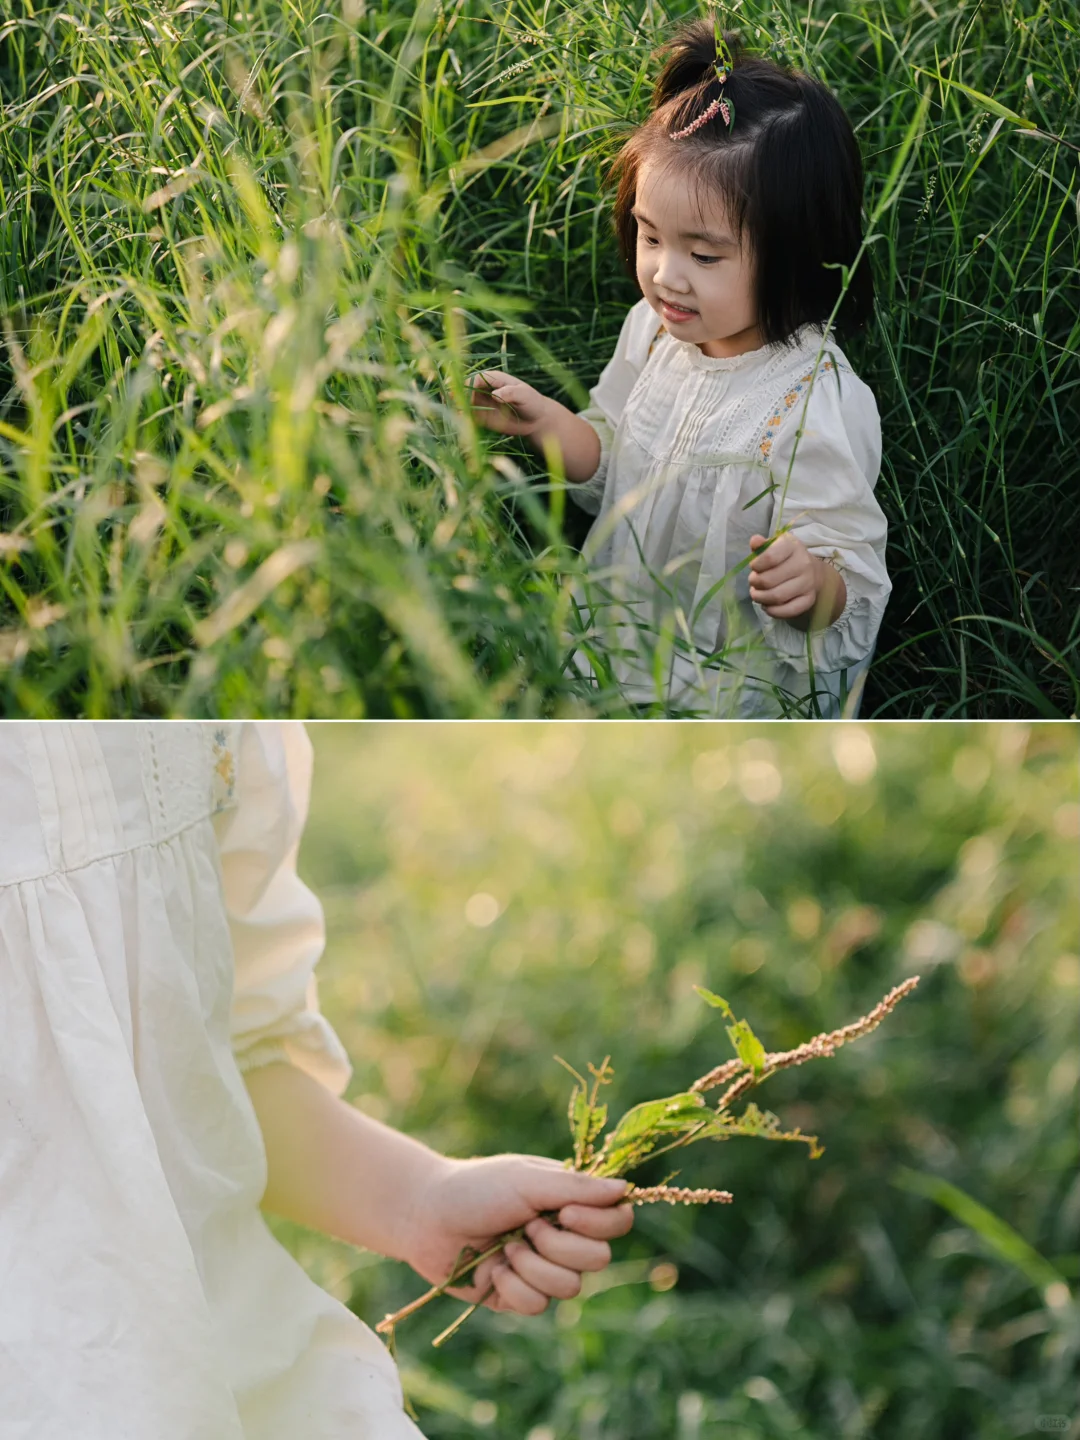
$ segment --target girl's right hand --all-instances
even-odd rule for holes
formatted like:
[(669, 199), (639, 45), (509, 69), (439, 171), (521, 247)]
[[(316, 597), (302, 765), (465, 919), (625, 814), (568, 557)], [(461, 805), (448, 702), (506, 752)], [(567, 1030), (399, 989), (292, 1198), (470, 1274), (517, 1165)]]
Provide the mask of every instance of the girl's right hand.
[[(567, 1169), (555, 1160), (527, 1155), (507, 1154), (471, 1159), (436, 1157), (424, 1183), (417, 1187), (398, 1217), (401, 1237), (395, 1252), (432, 1284), (443, 1283), (465, 1246), (483, 1254), (501, 1234), (524, 1226), (526, 1238), (482, 1262), (469, 1279), (448, 1291), (454, 1296), (498, 1310), (538, 1315), (552, 1298), (567, 1299), (578, 1295), (584, 1272), (603, 1270), (611, 1258), (609, 1241), (629, 1232), (634, 1220), (632, 1205), (621, 1202), (629, 1185), (625, 1180), (596, 1177)], [(557, 1225), (542, 1217), (555, 1211)]]
[(527, 436), (533, 434), (541, 424), (549, 402), (547, 398), (531, 386), (500, 370), (485, 370), (471, 377), (469, 381), (470, 400), (473, 416), (481, 425), (504, 434)]

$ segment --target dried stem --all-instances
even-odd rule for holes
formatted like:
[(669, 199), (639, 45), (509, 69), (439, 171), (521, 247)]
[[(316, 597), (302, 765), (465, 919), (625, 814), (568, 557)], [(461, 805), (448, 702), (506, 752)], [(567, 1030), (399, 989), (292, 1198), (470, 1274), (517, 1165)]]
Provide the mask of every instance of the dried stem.
[(694, 1082), (689, 1088), (695, 1092), (705, 1092), (736, 1076), (740, 1077), (722, 1098), (717, 1107), (722, 1110), (740, 1095), (778, 1070), (802, 1064), (809, 1060), (831, 1056), (841, 1046), (868, 1033), (877, 1027), (904, 997), (916, 987), (921, 977), (915, 975), (896, 986), (867, 1014), (856, 1021), (835, 1031), (820, 1034), (791, 1051), (766, 1053), (763, 1071), (755, 1075), (748, 1065), (740, 1059), (727, 1061)]

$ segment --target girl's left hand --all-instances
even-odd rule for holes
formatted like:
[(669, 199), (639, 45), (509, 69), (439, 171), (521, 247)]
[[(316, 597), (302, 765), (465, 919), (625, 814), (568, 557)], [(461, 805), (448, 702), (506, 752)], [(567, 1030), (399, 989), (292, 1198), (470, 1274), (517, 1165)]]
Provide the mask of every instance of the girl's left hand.
[[(628, 1186), (625, 1180), (604, 1179), (565, 1169), (558, 1161), (532, 1156), (510, 1154), (469, 1160), (444, 1159), (414, 1203), (403, 1257), (423, 1277), (436, 1285), (447, 1278), (464, 1245), (479, 1253), (488, 1248), (501, 1233), (525, 1225), (527, 1241), (513, 1243), (475, 1269), (473, 1283), (454, 1288), (448, 1293), (476, 1303), (493, 1283), (495, 1293), (485, 1302), (490, 1309), (537, 1315), (546, 1309), (550, 1298), (569, 1299), (580, 1293), (582, 1272), (602, 1270), (612, 1258), (608, 1241), (628, 1232), (633, 1222), (632, 1206), (618, 1203)], [(557, 1225), (538, 1217), (544, 1212), (558, 1211)]]
[(772, 617), (789, 621), (805, 631), (809, 626), (822, 627), (832, 624), (842, 612), (846, 601), (846, 588), (840, 572), (810, 551), (790, 530), (775, 538), (766, 550), (759, 551), (767, 542), (762, 535), (751, 536), (750, 549), (757, 552), (750, 564), (749, 591), (751, 600), (759, 604)]
[[(813, 557), (802, 542), (790, 531), (774, 539), (767, 549), (755, 555), (750, 566), (750, 598), (774, 618), (789, 619), (812, 609), (816, 601), (818, 588)], [(764, 536), (753, 535), (750, 542), (751, 549), (756, 551), (767, 542)]]

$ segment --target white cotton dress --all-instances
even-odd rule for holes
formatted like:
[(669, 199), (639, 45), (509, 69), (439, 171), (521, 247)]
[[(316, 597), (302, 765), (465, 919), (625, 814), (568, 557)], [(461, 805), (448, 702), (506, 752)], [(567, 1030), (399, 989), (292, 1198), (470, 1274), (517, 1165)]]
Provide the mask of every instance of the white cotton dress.
[(257, 1208), (266, 1182), (265, 1148), (240, 1068), (285, 1059), (340, 1094), (351, 1072), (343, 1047), (318, 1010), (313, 969), (325, 939), (320, 905), (294, 868), (310, 785), (311, 745), (300, 724), (8, 723), (0, 726), (0, 1440), (421, 1440), (404, 1410), (396, 1366), (376, 1334), (312, 1280), (273, 1237)]
[[(600, 466), (588, 482), (568, 485), (567, 494), (596, 518), (584, 547), (591, 579), (577, 591), (580, 615), (614, 660), (613, 670), (627, 700), (648, 704), (660, 699), (720, 716), (854, 714), (891, 586), (884, 563), (886, 520), (873, 494), (882, 459), (880, 423), (874, 397), (832, 340), (819, 358), (823, 335), (809, 326), (798, 332), (794, 346), (771, 345), (729, 359), (706, 356), (696, 344), (669, 333), (644, 297), (627, 314), (615, 349), (580, 414), (597, 432), (601, 448)], [(749, 598), (748, 547), (752, 534), (771, 535), (784, 522), (811, 552), (831, 560), (844, 576), (848, 600), (838, 620), (810, 637), (790, 624), (770, 617)], [(693, 644), (679, 649), (655, 643), (665, 628)], [(575, 652), (579, 670), (593, 675), (585, 647)], [(725, 649), (723, 665), (703, 661)]]

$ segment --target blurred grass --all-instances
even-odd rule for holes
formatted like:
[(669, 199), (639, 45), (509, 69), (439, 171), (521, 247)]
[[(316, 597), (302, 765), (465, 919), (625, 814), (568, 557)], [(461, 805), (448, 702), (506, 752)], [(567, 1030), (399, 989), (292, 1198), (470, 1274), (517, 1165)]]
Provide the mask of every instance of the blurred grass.
[[(599, 178), (626, 125), (644, 118), (653, 73), (647, 55), (693, 5), (528, 3), (211, 0), (75, 0), (61, 8), (10, 0), (0, 16), (0, 705), (6, 713), (381, 716), (626, 713), (620, 694), (588, 692), (566, 672), (565, 609), (584, 525), (526, 445), (479, 434), (463, 411), (467, 372), (502, 365), (579, 408), (638, 292), (618, 264)], [(1078, 711), (1076, 526), (1080, 518), (1080, 428), (1077, 424), (1077, 114), (1080, 31), (1063, 7), (1040, 0), (852, 0), (829, 6), (746, 0), (723, 13), (749, 35), (828, 81), (851, 112), (866, 156), (871, 210), (925, 95), (928, 115), (872, 247), (881, 303), (877, 322), (851, 358), (877, 394), (885, 428), (881, 497), (890, 519), (889, 566), (895, 584), (863, 713), (890, 716), (1066, 716)]]
[[(613, 1056), (615, 1109), (680, 1087), (730, 1051), (722, 1024), (691, 990), (699, 983), (725, 994), (771, 1047), (786, 1047), (861, 1014), (898, 980), (918, 970), (923, 983), (878, 1032), (830, 1059), (773, 1078), (761, 1102), (823, 1139), (823, 1158), (736, 1142), (686, 1152), (680, 1182), (731, 1188), (732, 1207), (644, 1211), (596, 1288), (534, 1320), (476, 1316), (444, 1351), (427, 1344), (451, 1314), (421, 1316), (401, 1329), (402, 1360), (428, 1435), (516, 1440), (827, 1440), (997, 1440), (1034, 1433), (1039, 1415), (1069, 1414), (1079, 1432), (1080, 1236), (1075, 1022), (1080, 991), (1076, 866), (1080, 812), (1075, 727), (1021, 725), (613, 725), (312, 725), (316, 782), (300, 868), (326, 904), (330, 943), (320, 969), (320, 998), (355, 1062), (349, 1099), (456, 1155), (522, 1150), (565, 1157), (568, 1078), (551, 1056), (577, 1064)], [(403, 1267), (275, 1222), (275, 1228), (315, 1275), (372, 1322), (417, 1293), (420, 1282)]]

